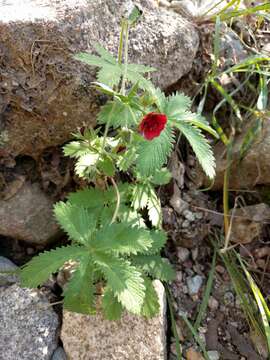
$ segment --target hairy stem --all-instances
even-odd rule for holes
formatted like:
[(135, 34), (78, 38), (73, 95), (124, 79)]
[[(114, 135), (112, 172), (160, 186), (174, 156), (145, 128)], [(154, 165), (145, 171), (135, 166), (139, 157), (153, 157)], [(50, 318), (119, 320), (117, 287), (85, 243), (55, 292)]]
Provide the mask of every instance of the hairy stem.
[(112, 176), (111, 178), (110, 178), (114, 188), (115, 189), (116, 197), (117, 198), (115, 210), (110, 224), (114, 223), (117, 217), (118, 211), (119, 211), (120, 203), (120, 199), (121, 199), (119, 191), (116, 183), (113, 178)]
[(123, 38), (125, 27), (125, 22), (126, 21), (122, 20), (121, 25), (121, 29), (119, 42), (118, 53), (118, 64), (121, 65), (122, 61), (123, 45)]
[(129, 23), (127, 22), (125, 22), (125, 39), (124, 64), (124, 73), (122, 79), (121, 89), (120, 91), (124, 96), (125, 92), (125, 85), (127, 72), (128, 58), (128, 50), (129, 32)]

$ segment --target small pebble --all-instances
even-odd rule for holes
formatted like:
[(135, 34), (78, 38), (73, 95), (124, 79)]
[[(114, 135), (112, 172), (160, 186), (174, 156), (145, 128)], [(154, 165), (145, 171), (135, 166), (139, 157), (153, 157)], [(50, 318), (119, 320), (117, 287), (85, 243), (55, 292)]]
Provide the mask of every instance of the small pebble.
[(177, 255), (178, 259), (182, 262), (184, 262), (188, 260), (190, 254), (189, 250), (183, 247), (177, 247)]
[(225, 305), (234, 305), (234, 294), (231, 292), (229, 291), (224, 294), (224, 299), (223, 297)]
[(210, 296), (208, 303), (209, 308), (213, 311), (216, 311), (218, 309), (219, 305), (218, 301), (212, 296)]
[(171, 343), (170, 347), (170, 351), (173, 355), (177, 356), (176, 345), (176, 343), (174, 342), (172, 343)]
[(188, 228), (190, 226), (190, 222), (188, 220), (184, 220), (182, 224), (183, 229), (184, 228)]
[(225, 268), (223, 266), (219, 265), (216, 266), (216, 271), (220, 274), (224, 274), (225, 272)]
[(200, 220), (203, 219), (204, 215), (203, 213), (199, 212), (197, 213), (195, 213), (195, 215), (196, 219)]
[(204, 360), (204, 357), (198, 352), (192, 348), (189, 348), (186, 353), (186, 359), (189, 360)]
[(198, 247), (197, 247), (193, 249), (192, 248), (191, 254), (192, 252), (192, 258), (194, 262), (197, 258), (198, 256)]
[(193, 214), (190, 210), (187, 210), (183, 211), (183, 216), (190, 222), (191, 222), (195, 221), (195, 217), (194, 212)]
[(209, 357), (210, 360), (218, 360), (220, 359), (220, 355), (218, 351), (212, 350), (210, 351), (207, 352), (207, 353)]
[(194, 277), (189, 277), (187, 280), (188, 291), (190, 295), (194, 295), (198, 293), (203, 283), (203, 277), (199, 275), (195, 275)]
[(241, 306), (242, 302), (240, 298), (238, 297), (237, 296), (235, 302), (235, 306), (237, 309), (241, 309)]
[(181, 271), (177, 271), (176, 273), (176, 277), (175, 278), (177, 282), (181, 283), (183, 279), (183, 273)]
[(183, 293), (186, 294), (188, 293), (188, 287), (185, 285), (183, 285), (182, 290)]

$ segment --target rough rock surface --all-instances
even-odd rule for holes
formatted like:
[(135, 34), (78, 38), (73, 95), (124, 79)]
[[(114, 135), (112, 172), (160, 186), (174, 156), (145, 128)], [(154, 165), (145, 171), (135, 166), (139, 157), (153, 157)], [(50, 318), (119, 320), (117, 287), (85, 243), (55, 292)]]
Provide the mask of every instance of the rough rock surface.
[(11, 287), (0, 287), (0, 360), (50, 360), (53, 352), (57, 346), (58, 339), (57, 335), (57, 331), (59, 324), (58, 317), (51, 307), (48, 307), (49, 303), (42, 295), (35, 290), (23, 289), (13, 284)]
[(6, 236), (14, 238), (35, 244), (44, 245), (58, 236), (60, 231), (54, 219), (52, 209), (53, 205), (53, 201), (46, 195), (42, 191), (37, 183), (31, 184), (26, 182), (15, 195), (7, 200), (0, 200), (0, 234)]
[(155, 284), (159, 296), (161, 308), (158, 316), (150, 320), (128, 314), (124, 314), (121, 320), (116, 322), (106, 320), (99, 314), (95, 316), (90, 316), (72, 313), (64, 310), (61, 338), (66, 352), (69, 359), (84, 360), (146, 360), (162, 360), (166, 359), (166, 315), (165, 294), (163, 286), (160, 282), (156, 281)]
[[(46, 0), (10, 0), (4, 5), (1, 1), (0, 8), (0, 124), (1, 139), (0, 156), (24, 154), (36, 157), (47, 147), (63, 143), (70, 137), (70, 133), (84, 124), (94, 125), (100, 97), (89, 86), (95, 78), (95, 71), (73, 59), (73, 54), (83, 51), (93, 52), (93, 44), (97, 42), (117, 54), (120, 18), (126, 9), (132, 7), (130, 0), (60, 0), (56, 1)], [(144, 12), (140, 22), (130, 33), (130, 60), (137, 63), (149, 64), (159, 70), (152, 78), (160, 87), (165, 87), (175, 82), (190, 70), (199, 42), (197, 32), (193, 25), (175, 13), (159, 8), (151, 0), (139, 0)]]
[[(236, 138), (232, 153), (232, 158), (235, 159), (231, 166), (230, 173), (230, 180), (229, 187), (233, 189), (251, 189), (258, 185), (270, 185), (270, 120), (269, 118), (264, 118), (262, 131), (259, 133), (251, 147), (248, 151), (243, 159), (239, 162), (241, 144), (242, 144), (245, 133)], [(214, 150), (216, 161), (216, 176), (215, 181), (211, 190), (217, 190), (222, 189), (223, 183), (224, 173), (227, 166), (226, 156), (226, 152), (223, 144), (218, 143)], [(202, 173), (201, 171), (197, 171), (194, 178), (198, 185), (199, 186), (208, 186), (209, 182)]]
[(235, 242), (233, 243), (247, 244), (256, 238), (260, 236), (265, 223), (269, 223), (270, 217), (270, 208), (267, 204), (261, 203), (260, 204), (252, 205), (239, 208), (235, 209), (230, 213), (233, 214), (233, 219), (231, 228), (230, 241)]
[(13, 262), (12, 262), (8, 259), (2, 256), (0, 256), (0, 286), (7, 285), (14, 283), (18, 280), (18, 277), (14, 274), (8, 273), (14, 271), (18, 268)]

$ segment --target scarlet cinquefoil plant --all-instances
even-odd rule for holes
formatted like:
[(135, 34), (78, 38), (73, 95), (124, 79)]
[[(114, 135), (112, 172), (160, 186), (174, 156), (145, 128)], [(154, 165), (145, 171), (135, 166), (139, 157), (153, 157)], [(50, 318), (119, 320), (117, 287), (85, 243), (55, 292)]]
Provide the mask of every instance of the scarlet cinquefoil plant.
[[(65, 309), (90, 314), (94, 313), (100, 301), (96, 302), (96, 297), (101, 296), (104, 315), (110, 319), (119, 319), (124, 308), (133, 313), (151, 317), (158, 312), (159, 306), (156, 293), (152, 284), (153, 279), (172, 281), (174, 272), (166, 259), (160, 257), (160, 252), (166, 241), (166, 235), (162, 228), (161, 206), (155, 190), (157, 186), (167, 184), (172, 177), (165, 166), (173, 148), (176, 134), (180, 131), (187, 139), (206, 173), (210, 178), (214, 177), (214, 159), (210, 146), (200, 130), (204, 130), (215, 136), (214, 131), (201, 116), (190, 111), (191, 102), (189, 98), (179, 93), (167, 97), (149, 81), (143, 75), (155, 70), (150, 67), (128, 63), (127, 41), (129, 28), (135, 24), (139, 11), (135, 8), (130, 17), (122, 22), (118, 59), (114, 58), (110, 53), (99, 45), (95, 46), (97, 56), (84, 53), (76, 55), (76, 59), (92, 66), (98, 67), (97, 80), (92, 86), (109, 98), (97, 117), (98, 129), (94, 130), (90, 129), (76, 135), (74, 140), (63, 147), (65, 155), (75, 159), (75, 171), (77, 175), (87, 181), (89, 186), (69, 195), (66, 202), (60, 202), (55, 205), (54, 211), (57, 220), (70, 239), (70, 245), (42, 253), (24, 266), (21, 272), (22, 284), (31, 287), (39, 286), (52, 274), (62, 268), (66, 262), (72, 259), (75, 269), (63, 292)], [(124, 47), (124, 61), (122, 61), (122, 51)], [(123, 38), (127, 39), (123, 47)]]

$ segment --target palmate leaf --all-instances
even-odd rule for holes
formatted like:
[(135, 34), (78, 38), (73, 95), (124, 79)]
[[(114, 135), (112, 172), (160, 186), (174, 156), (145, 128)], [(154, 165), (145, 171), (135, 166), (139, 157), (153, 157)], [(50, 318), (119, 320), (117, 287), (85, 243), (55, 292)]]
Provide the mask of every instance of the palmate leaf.
[(92, 214), (85, 208), (73, 205), (69, 203), (59, 202), (54, 206), (54, 213), (57, 220), (61, 227), (69, 236), (73, 241), (78, 242), (85, 245), (90, 244), (92, 235), (95, 230), (97, 221), (96, 217)]
[(133, 266), (126, 260), (122, 260), (114, 256), (98, 252), (95, 252), (95, 256), (94, 259), (95, 263), (104, 275), (107, 281), (109, 286), (120, 303), (129, 311), (135, 314), (140, 314), (141, 309), (144, 301), (145, 292), (145, 288), (143, 279), (140, 271)]
[(170, 281), (174, 279), (175, 275), (175, 273), (169, 262), (162, 258), (158, 255), (137, 255), (139, 256), (134, 256), (132, 259), (132, 264), (133, 264), (137, 267), (141, 268), (144, 272), (152, 277), (152, 278), (161, 280), (162, 281)]
[(185, 122), (181, 121), (174, 122), (174, 124), (183, 134), (186, 138), (191, 146), (198, 160), (206, 174), (210, 179), (213, 179), (215, 175), (215, 159), (210, 145), (207, 140), (204, 136), (199, 129)]
[[(89, 65), (99, 67), (100, 69), (97, 75), (98, 81), (107, 85), (111, 87), (118, 85), (122, 76), (124, 75), (125, 71), (125, 64), (119, 64), (117, 60), (105, 49), (96, 43), (95, 48), (97, 52), (100, 56), (97, 56), (86, 53), (80, 53), (75, 55), (75, 59), (83, 62)], [(151, 67), (138, 64), (127, 64), (127, 71), (126, 76), (127, 80), (135, 84), (138, 82), (138, 86), (143, 89), (145, 89), (150, 86), (151, 83), (143, 77), (143, 74), (150, 72), (155, 71), (155, 69)]]
[(122, 69), (121, 65), (115, 64), (117, 65), (113, 65), (107, 64), (99, 70), (97, 76), (97, 80), (101, 83), (105, 84), (111, 87), (116, 86), (118, 85), (121, 79), (122, 73)]
[(67, 246), (65, 247), (57, 248), (53, 250), (44, 252), (33, 258), (25, 265), (23, 267), (20, 273), (21, 276), (22, 286), (33, 288), (38, 286), (44, 283), (49, 277), (53, 273), (63, 266), (65, 262), (70, 260), (79, 261), (81, 257), (85, 254), (85, 248), (78, 246)]
[[(104, 206), (104, 205), (108, 205), (116, 202), (116, 195), (114, 187), (110, 186), (107, 190), (103, 190), (96, 188), (86, 188), (73, 193), (70, 193), (68, 197), (69, 202), (73, 205), (80, 206), (91, 209), (100, 208)], [(125, 183), (118, 183), (118, 190), (120, 194), (120, 202), (122, 203), (126, 202), (127, 198), (127, 193), (129, 184)]]
[(97, 233), (95, 242), (94, 247), (95, 251), (104, 252), (115, 252), (121, 254), (134, 254), (146, 252), (151, 247), (153, 242), (150, 231), (136, 227), (130, 227), (129, 224), (121, 223), (113, 223), (100, 229)]
[(147, 318), (151, 318), (156, 315), (158, 314), (160, 306), (159, 301), (156, 290), (155, 289), (151, 280), (147, 278), (144, 278), (144, 284), (146, 289), (145, 292), (145, 297), (143, 305), (141, 312), (141, 315), (145, 316)]
[(101, 109), (98, 115), (98, 124), (104, 124), (109, 123), (113, 128), (122, 127), (133, 127), (137, 125), (141, 117), (141, 112), (134, 108), (130, 104), (124, 103), (116, 99), (113, 101), (107, 102)]
[(155, 173), (157, 169), (160, 169), (166, 162), (173, 148), (174, 136), (171, 128), (167, 125), (165, 129), (161, 133), (159, 137), (157, 137), (150, 141), (146, 140), (141, 141), (137, 148), (138, 156), (136, 160), (137, 170), (144, 176), (149, 176)]
[(94, 296), (93, 273), (93, 267), (92, 260), (87, 253), (86, 255), (80, 258), (80, 262), (77, 267), (71, 278), (65, 288), (63, 293), (64, 297), (64, 308), (70, 311), (86, 314), (92, 314), (95, 312), (94, 307)]
[(102, 300), (102, 307), (103, 313), (106, 319), (111, 320), (119, 320), (121, 317), (121, 313), (122, 315), (123, 308), (120, 302), (118, 301), (114, 295), (113, 291), (107, 286), (106, 286)]

